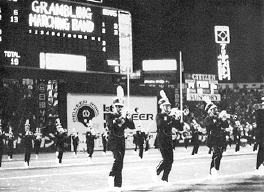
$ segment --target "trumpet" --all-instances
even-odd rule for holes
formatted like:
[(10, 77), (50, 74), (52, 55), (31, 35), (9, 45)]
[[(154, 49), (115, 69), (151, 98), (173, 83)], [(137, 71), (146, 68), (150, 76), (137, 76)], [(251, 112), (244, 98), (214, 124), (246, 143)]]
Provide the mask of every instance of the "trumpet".
[(223, 119), (221, 120), (226, 119), (232, 119), (236, 120), (237, 119), (237, 115), (228, 114), (226, 111), (227, 110), (223, 110), (218, 114), (218, 118)]

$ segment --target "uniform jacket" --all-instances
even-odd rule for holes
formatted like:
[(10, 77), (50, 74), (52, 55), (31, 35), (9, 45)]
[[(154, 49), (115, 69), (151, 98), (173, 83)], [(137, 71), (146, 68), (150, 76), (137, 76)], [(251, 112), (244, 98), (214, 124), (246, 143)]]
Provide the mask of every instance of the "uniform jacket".
[(94, 146), (94, 140), (96, 139), (96, 135), (93, 134), (89, 131), (87, 131), (86, 134), (86, 144), (90, 146)]
[(28, 135), (24, 134), (22, 136), (24, 146), (25, 152), (30, 151), (32, 149), (33, 145), (32, 143), (35, 136), (32, 134), (26, 134)]
[(157, 132), (156, 141), (157, 146), (155, 147), (162, 148), (160, 147), (167, 148), (171, 148), (173, 147), (172, 138), (172, 127), (176, 127), (177, 125), (177, 124), (176, 120), (172, 117), (165, 113), (160, 113), (156, 115)]
[(226, 140), (225, 135), (223, 130), (229, 127), (229, 125), (227, 121), (223, 121), (220, 119), (215, 117), (209, 116), (207, 116), (204, 121), (204, 124), (206, 128), (207, 134), (207, 146), (210, 147), (216, 146), (218, 147), (222, 147), (226, 145)]
[(67, 138), (67, 134), (65, 133), (57, 132), (56, 139), (56, 150), (59, 152), (64, 152), (64, 143), (65, 143)]
[(3, 133), (1, 134), (0, 135), (0, 151), (2, 151), (3, 152), (5, 144), (4, 145), (5, 134)]
[(79, 144), (79, 139), (78, 135), (74, 135), (76, 136), (72, 136), (73, 145), (76, 146)]
[(143, 145), (146, 138), (145, 132), (137, 131), (136, 130), (137, 144), (139, 145)]
[(106, 117), (106, 123), (109, 130), (109, 133), (107, 146), (109, 150), (120, 149), (124, 149), (125, 147), (125, 139), (124, 130), (127, 128), (131, 129), (135, 129), (135, 125), (132, 119), (124, 118), (119, 114), (108, 113)]

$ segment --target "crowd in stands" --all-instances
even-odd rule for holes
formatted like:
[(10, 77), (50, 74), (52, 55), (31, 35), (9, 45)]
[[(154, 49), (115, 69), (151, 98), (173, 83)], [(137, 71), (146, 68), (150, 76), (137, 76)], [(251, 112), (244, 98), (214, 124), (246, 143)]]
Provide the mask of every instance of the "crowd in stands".
[[(237, 88), (233, 89), (229, 88), (221, 88), (217, 91), (221, 96), (221, 101), (213, 102), (219, 107), (219, 111), (226, 110), (231, 116), (229, 120), (231, 129), (227, 134), (227, 143), (238, 143), (242, 146), (245, 142), (251, 145), (254, 141), (254, 129), (256, 125), (255, 123), (254, 110), (255, 110), (254, 105), (260, 102), (260, 98), (264, 95), (262, 89), (257, 89)], [(0, 91), (0, 116), (5, 117), (2, 123), (3, 125), (8, 123), (8, 121), (18, 124), (18, 129), (23, 130), (23, 123), (18, 121), (21, 119), (26, 119), (31, 113), (35, 113), (39, 115), (37, 110), (38, 106), (38, 83), (33, 80), (24, 80), (22, 81), (14, 80), (5, 81), (1, 82)], [(185, 146), (191, 143), (195, 143), (194, 137), (198, 138), (198, 142), (202, 143), (206, 141), (206, 131), (203, 122), (207, 114), (204, 109), (206, 103), (203, 101), (198, 102), (188, 101), (184, 97), (184, 108), (188, 108), (189, 113), (184, 116), (184, 131), (177, 132), (175, 146), (178, 143), (183, 142)], [(14, 132), (19, 131), (14, 129)], [(30, 111), (27, 114), (26, 111)], [(24, 117), (22, 117), (24, 113)]]
[[(259, 89), (248, 89), (245, 88), (241, 89), (220, 89), (219, 93), (221, 96), (221, 101), (213, 102), (219, 107), (219, 111), (226, 110), (230, 116), (228, 120), (230, 125), (230, 129), (225, 132), (226, 136), (226, 146), (233, 144), (237, 145), (235, 151), (239, 151), (240, 147), (244, 145), (254, 145), (255, 139), (255, 131), (256, 125), (254, 113), (257, 105), (254, 105), (261, 103), (261, 97), (263, 96), (263, 92)], [(189, 114), (184, 116), (184, 126), (183, 130), (176, 133), (179, 137), (175, 137), (179, 140), (175, 143), (184, 142), (185, 149), (187, 147), (188, 143), (193, 145), (206, 142), (206, 130), (204, 124), (204, 120), (207, 114), (204, 109), (206, 103), (202, 101), (203, 102), (189, 102), (185, 100), (184, 103), (184, 107), (189, 109)], [(256, 150), (256, 146), (253, 146), (253, 150)], [(199, 136), (197, 138), (197, 131)]]

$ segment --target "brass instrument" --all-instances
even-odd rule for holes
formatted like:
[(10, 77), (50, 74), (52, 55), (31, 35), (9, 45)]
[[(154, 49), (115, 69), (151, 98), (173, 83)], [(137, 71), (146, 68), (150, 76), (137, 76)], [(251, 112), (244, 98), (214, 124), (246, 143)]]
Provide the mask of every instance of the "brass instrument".
[(232, 119), (236, 120), (237, 119), (237, 115), (228, 114), (225, 110), (222, 110), (218, 115), (217, 117), (220, 119), (224, 120), (228, 119)]
[(4, 135), (6, 135), (8, 139), (13, 139), (14, 137), (14, 135), (11, 129), (9, 132)]
[(29, 130), (25, 132), (25, 135), (33, 135), (33, 132)]

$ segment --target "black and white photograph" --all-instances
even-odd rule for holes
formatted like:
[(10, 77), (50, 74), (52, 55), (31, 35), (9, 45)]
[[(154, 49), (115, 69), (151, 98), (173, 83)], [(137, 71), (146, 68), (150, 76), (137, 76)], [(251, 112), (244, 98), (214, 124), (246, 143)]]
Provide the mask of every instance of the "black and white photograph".
[(251, 192), (260, 192), (264, 190), (264, 0), (0, 0), (0, 191), (7, 192), (145, 192), (224, 192), (228, 191)]

